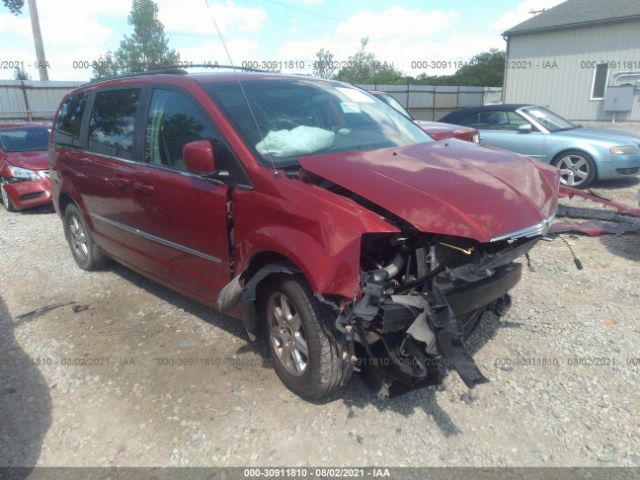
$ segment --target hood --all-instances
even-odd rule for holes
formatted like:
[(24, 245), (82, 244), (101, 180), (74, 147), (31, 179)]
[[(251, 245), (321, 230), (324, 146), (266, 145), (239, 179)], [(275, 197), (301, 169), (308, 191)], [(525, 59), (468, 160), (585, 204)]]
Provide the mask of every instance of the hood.
[(574, 138), (582, 138), (595, 141), (603, 141), (610, 142), (618, 146), (623, 145), (640, 145), (640, 136), (638, 136), (622, 131), (610, 129), (602, 129), (582, 127), (574, 129), (550, 133), (553, 135)]
[(447, 132), (464, 133), (468, 133), (475, 132), (475, 129), (468, 127), (441, 122), (429, 121), (418, 120), (414, 122), (419, 126), (419, 127), (428, 132)]
[(448, 142), (436, 142), (370, 151), (348, 152), (302, 157), (298, 160), (304, 169), (343, 187), (389, 211), (411, 224), (419, 231), (471, 238), (483, 243), (497, 237), (536, 225), (554, 214), (557, 206), (559, 170), (506, 151), (489, 148), (458, 140)]
[(48, 151), (26, 151), (24, 152), (6, 152), (6, 157), (10, 164), (15, 166), (32, 170), (37, 170), (48, 169)]
[(440, 140), (450, 138), (455, 138), (468, 139), (478, 132), (476, 130), (469, 127), (434, 121), (423, 121), (419, 120), (414, 122), (423, 130), (436, 140)]

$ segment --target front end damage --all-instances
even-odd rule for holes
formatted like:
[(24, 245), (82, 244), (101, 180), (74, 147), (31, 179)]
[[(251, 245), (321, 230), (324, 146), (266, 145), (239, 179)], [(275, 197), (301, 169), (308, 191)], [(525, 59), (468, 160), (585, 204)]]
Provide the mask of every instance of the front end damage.
[[(298, 158), (302, 168), (283, 172), (280, 188), (289, 201), (283, 223), (301, 225), (306, 235), (275, 228), (270, 235), (253, 238), (242, 251), (254, 251), (242, 265), (243, 270), (218, 296), (218, 307), (225, 312), (239, 303), (250, 337), (255, 338), (258, 324), (255, 306), (260, 283), (271, 274), (304, 274), (319, 300), (335, 309), (329, 332), (345, 371), (341, 378), (347, 380), (352, 371), (360, 371), (365, 382), (385, 397), (440, 381), (442, 365), (456, 371), (468, 388), (487, 381), (473, 359), (464, 341), (488, 310), (501, 316), (510, 306), (509, 291), (519, 282), (523, 267), (515, 260), (527, 256), (531, 248), (548, 232), (557, 208), (559, 171), (502, 151), (475, 148), (467, 142), (437, 143), (359, 152), (346, 152)], [(283, 253), (262, 263), (252, 261), (264, 249)], [(286, 248), (275, 249), (271, 239), (286, 242)], [(245, 225), (247, 231), (256, 230), (256, 225)], [(268, 232), (271, 224), (259, 228)]]
[(344, 367), (362, 370), (365, 381), (383, 395), (390, 395), (437, 381), (439, 360), (458, 373), (463, 382), (470, 388), (487, 381), (478, 368), (465, 344), (464, 338), (472, 332), (483, 313), (490, 310), (501, 316), (511, 303), (507, 292), (520, 281), (522, 265), (513, 261), (526, 254), (541, 237), (512, 238), (484, 244), (469, 240), (430, 235), (416, 232), (410, 234), (364, 235), (362, 243), (361, 284), (353, 302), (342, 306), (335, 327), (344, 334)]

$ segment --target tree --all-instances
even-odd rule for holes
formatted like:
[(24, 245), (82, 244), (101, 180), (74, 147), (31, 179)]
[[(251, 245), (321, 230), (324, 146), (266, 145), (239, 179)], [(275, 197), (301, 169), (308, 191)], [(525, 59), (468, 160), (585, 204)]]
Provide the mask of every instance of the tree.
[(458, 70), (455, 75), (459, 85), (477, 85), (491, 87), (501, 87), (503, 83), (506, 56), (505, 52), (497, 49), (491, 49), (490, 51), (480, 53), (474, 56), (469, 63)]
[(30, 76), (24, 69), (19, 66), (15, 68), (14, 75), (14, 80), (31, 80)]
[(101, 55), (98, 60), (94, 62), (93, 67), (93, 78), (103, 78), (118, 75), (118, 68), (115, 60), (111, 52), (107, 52), (105, 55)]
[(328, 50), (321, 48), (316, 54), (316, 59), (314, 63), (313, 70), (313, 75), (322, 78), (330, 79), (334, 78), (336, 70), (334, 62), (334, 57), (332, 53)]
[(503, 81), (505, 64), (505, 52), (497, 49), (492, 49), (487, 52), (483, 52), (473, 56), (471, 60), (465, 64), (452, 75), (430, 76), (423, 74), (418, 75), (414, 80), (414, 83), (426, 85), (472, 86), (499, 87), (503, 85)]
[(337, 79), (351, 83), (386, 84), (393, 84), (405, 78), (404, 73), (394, 67), (393, 63), (379, 61), (373, 53), (366, 51), (369, 39), (366, 37), (361, 40), (360, 49), (353, 55), (349, 57), (347, 65), (341, 68), (337, 75)]
[(12, 14), (17, 15), (21, 13), (22, 8), (24, 5), (24, 0), (2, 0), (5, 7), (7, 7)]
[(132, 8), (128, 18), (129, 25), (133, 26), (133, 35), (125, 35), (115, 53), (107, 52), (95, 65), (93, 71), (94, 78), (101, 78), (108, 75), (134, 73), (169, 65), (173, 65), (180, 61), (179, 53), (168, 47), (169, 42), (164, 33), (164, 26), (158, 19), (158, 6), (153, 0), (133, 0)]

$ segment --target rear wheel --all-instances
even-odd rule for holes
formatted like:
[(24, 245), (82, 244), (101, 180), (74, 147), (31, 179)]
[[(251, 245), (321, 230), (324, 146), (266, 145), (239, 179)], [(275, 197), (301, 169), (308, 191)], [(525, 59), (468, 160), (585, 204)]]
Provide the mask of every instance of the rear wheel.
[(7, 184), (6, 180), (3, 178), (1, 179), (0, 180), (0, 191), (2, 198), (2, 202), (6, 210), (10, 212), (16, 212), (17, 210), (13, 204), (8, 194), (5, 189), (6, 184)]
[(273, 277), (261, 295), (261, 312), (263, 317), (269, 352), (276, 372), (284, 384), (293, 392), (305, 399), (318, 399), (327, 395), (339, 388), (348, 379), (348, 374), (343, 367), (337, 343), (331, 331), (336, 314), (331, 308), (317, 299), (302, 276), (279, 275)]
[(554, 162), (554, 165), (560, 169), (561, 175), (561, 183), (568, 186), (576, 188), (586, 188), (595, 180), (596, 174), (596, 167), (594, 162), (590, 156), (583, 152), (577, 151), (569, 151), (561, 153)]
[(81, 269), (91, 271), (103, 268), (108, 261), (108, 259), (98, 248), (93, 241), (80, 211), (74, 204), (70, 204), (65, 208), (64, 221), (64, 231), (74, 259)]

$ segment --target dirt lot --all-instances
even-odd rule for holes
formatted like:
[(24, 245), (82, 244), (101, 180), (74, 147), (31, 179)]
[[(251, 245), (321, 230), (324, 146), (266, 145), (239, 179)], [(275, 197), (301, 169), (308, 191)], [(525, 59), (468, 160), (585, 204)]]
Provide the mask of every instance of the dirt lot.
[[(523, 280), (513, 292), (514, 306), (501, 321), (488, 316), (471, 341), (476, 360), (491, 382), (470, 392), (454, 373), (440, 386), (416, 391), (391, 400), (380, 400), (355, 377), (348, 386), (327, 401), (315, 404), (303, 401), (286, 390), (258, 351), (248, 343), (240, 323), (192, 302), (118, 265), (100, 273), (87, 273), (76, 268), (64, 239), (60, 219), (48, 209), (15, 214), (0, 213), (0, 465), (112, 466), (261, 465), (426, 465), (527, 466), (540, 465), (587, 466), (640, 465), (640, 236), (588, 238), (566, 237), (585, 267), (577, 272), (568, 249), (561, 241), (543, 242), (532, 251), (533, 271), (525, 271)], [(640, 182), (631, 180), (597, 185), (597, 191), (629, 203), (634, 201)]]

